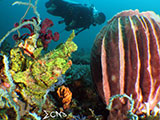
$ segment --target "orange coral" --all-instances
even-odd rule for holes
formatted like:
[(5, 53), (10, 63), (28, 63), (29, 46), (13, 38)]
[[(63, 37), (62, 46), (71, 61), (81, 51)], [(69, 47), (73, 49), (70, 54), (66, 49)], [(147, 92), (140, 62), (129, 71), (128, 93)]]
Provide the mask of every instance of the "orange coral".
[(59, 87), (57, 91), (57, 93), (60, 99), (61, 97), (62, 100), (64, 110), (65, 109), (69, 108), (69, 105), (72, 99), (72, 92), (68, 89), (70, 88), (66, 87), (64, 85), (60, 87)]

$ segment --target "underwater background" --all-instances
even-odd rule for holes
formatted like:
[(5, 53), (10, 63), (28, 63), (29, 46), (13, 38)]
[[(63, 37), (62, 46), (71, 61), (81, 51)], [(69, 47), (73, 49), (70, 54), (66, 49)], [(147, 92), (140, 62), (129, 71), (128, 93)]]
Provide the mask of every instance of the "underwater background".
[[(91, 53), (91, 50), (97, 35), (100, 31), (107, 23), (111, 19), (118, 13), (130, 9), (134, 10), (138, 9), (140, 12), (147, 11), (154, 11), (158, 15), (160, 15), (160, 1), (158, 0), (118, 0), (72, 0), (73, 2), (77, 2), (83, 4), (94, 5), (97, 10), (103, 12), (106, 16), (106, 20), (104, 24), (100, 25), (92, 26), (74, 37), (74, 32), (70, 31), (70, 32), (64, 30), (65, 26), (64, 24), (58, 24), (58, 21), (62, 20), (62, 18), (53, 16), (48, 13), (45, 4), (49, 0), (38, 0), (37, 10), (40, 15), (40, 19), (43, 21), (47, 18), (53, 21), (54, 25), (49, 28), (53, 33), (57, 32), (60, 34), (60, 38), (57, 42), (51, 41), (47, 49), (51, 52), (46, 51), (41, 54), (41, 47), (34, 46), (34, 42), (39, 40), (35, 40), (34, 35), (27, 38), (23, 41), (27, 41), (34, 40), (30, 43), (30, 47), (35, 47), (33, 51), (35, 54), (26, 51), (24, 42), (23, 46), (20, 42), (19, 46), (14, 48), (15, 42), (12, 38), (13, 33), (6, 38), (6, 40), (10, 45), (4, 42), (2, 46), (3, 49), (0, 54), (0, 104), (0, 115), (0, 119), (6, 120), (7, 116), (11, 120), (16, 120), (15, 113), (23, 118), (20, 120), (28, 120), (27, 117), (31, 120), (32, 116), (39, 120), (45, 117), (45, 110), (52, 112), (58, 111), (66, 114), (65, 115), (64, 120), (107, 120), (109, 112), (106, 108), (106, 106), (100, 98), (97, 93), (95, 85), (92, 80), (93, 78), (92, 67), (95, 67), (95, 73), (102, 73), (101, 69), (96, 69), (96, 65), (102, 65), (92, 63), (101, 59), (96, 56), (94, 60), (92, 53), (96, 54), (99, 49), (94, 51), (94, 46)], [(17, 0), (0, 0), (0, 39), (10, 30), (14, 28), (14, 24), (20, 20), (27, 10), (28, 6), (22, 5), (11, 5)], [(32, 7), (27, 14), (25, 19), (29, 19), (35, 16)], [(158, 62), (160, 57), (155, 55), (158, 58), (153, 62), (157, 61), (157, 76), (160, 75), (159, 72)], [(28, 29), (19, 29), (23, 33), (29, 32)], [(10, 99), (9, 104), (12, 106), (7, 106), (8, 98)], [(23, 2), (27, 2), (30, 0), (19, 0)], [(11, 89), (10, 85), (16, 88), (15, 89)], [(154, 120), (159, 120), (160, 116), (159, 116)], [(145, 120), (146, 115), (141, 117)], [(111, 53), (111, 57), (116, 56)], [(112, 46), (113, 48), (112, 52), (116, 49)], [(33, 4), (35, 0), (31, 0)], [(28, 44), (27, 42), (26, 42), (26, 49)], [(6, 50), (7, 46), (10, 50)], [(160, 101), (158, 106), (160, 109)], [(135, 117), (133, 113), (131, 117)], [(52, 120), (51, 116), (48, 120)], [(114, 63), (112, 58), (111, 63)], [(113, 60), (117, 61), (119, 60), (115, 59)], [(60, 120), (58, 118), (54, 120)], [(114, 76), (113, 77), (113, 83), (114, 81)], [(122, 96), (117, 96), (121, 98)], [(1, 99), (3, 97), (6, 99)]]
[[(107, 22), (109, 20), (116, 14), (124, 10), (134, 9), (132, 10), (139, 9), (140, 12), (145, 11), (153, 11), (158, 14), (160, 14), (160, 1), (158, 0), (129, 0), (131, 1), (125, 0), (73, 0), (71, 1), (88, 4), (93, 4), (97, 10), (104, 12), (104, 13), (106, 16), (106, 21), (104, 24), (95, 26), (90, 26), (90, 28), (82, 32), (77, 36), (76, 37), (74, 41), (77, 43), (79, 48), (90, 49), (96, 36), (100, 30)], [(24, 14), (28, 6), (18, 5), (12, 6), (12, 2), (13, 4), (14, 0), (0, 0), (0, 26), (0, 37), (4, 36), (7, 32), (8, 30), (12, 29), (13, 26), (16, 21), (17, 23)], [(64, 30), (64, 24), (58, 24), (58, 21), (63, 19), (62, 18), (56, 17), (51, 15), (46, 11), (45, 4), (48, 0), (39, 0), (38, 5), (38, 11), (40, 14), (41, 19), (43, 20), (46, 18), (48, 18), (52, 20), (54, 24), (55, 25), (51, 28), (49, 28), (55, 32), (57, 32), (56, 31), (60, 33), (60, 40), (56, 43), (61, 43), (61, 42), (66, 40), (68, 37), (70, 33)], [(30, 9), (29, 13), (28, 13), (26, 18), (28, 18), (28, 19), (34, 16), (32, 9)], [(51, 41), (53, 42), (50, 44), (49, 43), (49, 48), (53, 48), (55, 42)], [(27, 0), (23, 0), (21, 1), (25, 1)], [(11, 40), (10, 40), (10, 41), (14, 42)]]

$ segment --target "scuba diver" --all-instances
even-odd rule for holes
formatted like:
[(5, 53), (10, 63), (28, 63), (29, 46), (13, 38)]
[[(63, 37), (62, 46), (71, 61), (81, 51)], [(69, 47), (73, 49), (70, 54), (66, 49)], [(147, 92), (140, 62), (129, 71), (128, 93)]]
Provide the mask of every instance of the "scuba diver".
[(77, 35), (81, 32), (85, 30), (85, 29), (89, 29), (89, 28), (91, 25), (96, 26), (97, 24), (100, 25), (105, 22), (106, 17), (105, 17), (104, 13), (100, 12), (97, 11), (93, 5), (89, 6), (88, 7), (85, 3), (84, 5), (77, 3), (65, 0), (49, 0), (45, 5), (47, 9), (47, 12), (55, 16), (58, 16), (63, 18), (64, 19), (58, 22), (60, 24), (65, 23), (66, 27), (65, 28), (66, 31), (74, 30), (73, 29), (77, 31), (76, 34)]

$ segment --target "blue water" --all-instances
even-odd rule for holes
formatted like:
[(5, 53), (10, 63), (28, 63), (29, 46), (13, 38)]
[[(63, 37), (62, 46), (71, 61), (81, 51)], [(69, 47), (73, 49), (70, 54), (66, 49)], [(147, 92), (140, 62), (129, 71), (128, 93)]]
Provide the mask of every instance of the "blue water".
[[(139, 9), (139, 11), (153, 11), (158, 14), (160, 14), (160, 1), (158, 0), (111, 0), (71, 0), (73, 1), (82, 3), (93, 4), (96, 8), (96, 9), (105, 13), (107, 20), (111, 19), (115, 14), (124, 10), (133, 9)], [(6, 34), (8, 30), (9, 30), (14, 27), (13, 26), (15, 22), (19, 22), (20, 19), (24, 14), (27, 8), (27, 6), (19, 5), (12, 6), (11, 4), (16, 0), (0, 0), (0, 37), (1, 37)], [(66, 26), (62, 25), (59, 25), (57, 22), (62, 19), (58, 18), (60, 17), (55, 17), (51, 15), (46, 12), (45, 3), (49, 0), (39, 0), (38, 5), (38, 11), (40, 14), (42, 20), (46, 19), (44, 18), (48, 18), (50, 19), (54, 22), (54, 26), (51, 28), (50, 29), (54, 32), (60, 32), (60, 40), (56, 43), (60, 43), (66, 40), (71, 32), (69, 32), (65, 31), (61, 32), (64, 28)], [(84, 31), (77, 36), (75, 36), (77, 37), (73, 40), (78, 44), (79, 48), (85, 48), (90, 49), (97, 34), (100, 30), (107, 22), (107, 21), (102, 25), (94, 27), (92, 26), (91, 25), (90, 29)], [(32, 9), (31, 9), (28, 14), (26, 18), (28, 18), (28, 19), (34, 16)], [(49, 49), (53, 48), (53, 46), (56, 46), (54, 42), (52, 41), (53, 42), (49, 45)], [(9, 37), (9, 38), (12, 43), (11, 37)], [(28, 1), (26, 0), (20, 0), (23, 1)], [(35, 0), (31, 0), (33, 1)]]

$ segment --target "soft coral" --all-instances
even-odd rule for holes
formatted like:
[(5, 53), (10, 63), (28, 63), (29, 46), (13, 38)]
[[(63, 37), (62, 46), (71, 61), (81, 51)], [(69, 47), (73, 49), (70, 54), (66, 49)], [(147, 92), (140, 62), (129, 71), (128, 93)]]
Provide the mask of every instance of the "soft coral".
[[(51, 30), (48, 30), (48, 28), (52, 27), (54, 25), (52, 21), (47, 18), (41, 23), (40, 28), (41, 26), (41, 28), (39, 32), (39, 40), (40, 38), (43, 44), (43, 47), (46, 48), (48, 47), (48, 44), (52, 41), (50, 40), (58, 41), (59, 39), (59, 33), (57, 32), (53, 33), (55, 34), (53, 35)], [(29, 29), (30, 33), (29, 35), (29, 33), (25, 33), (19, 37), (17, 34), (14, 34), (13, 37), (14, 40), (20, 40), (20, 39), (24, 40), (25, 38), (34, 34), (34, 29), (33, 25), (29, 24), (25, 25), (21, 28), (25, 28)], [(26, 19), (22, 21), (22, 23), (26, 21), (34, 21), (33, 20), (33, 19), (37, 21), (37, 18), (35, 17), (30, 18), (32, 19), (28, 19), (26, 20)], [(19, 24), (17, 23), (15, 23), (14, 26), (15, 27), (19, 26)]]

